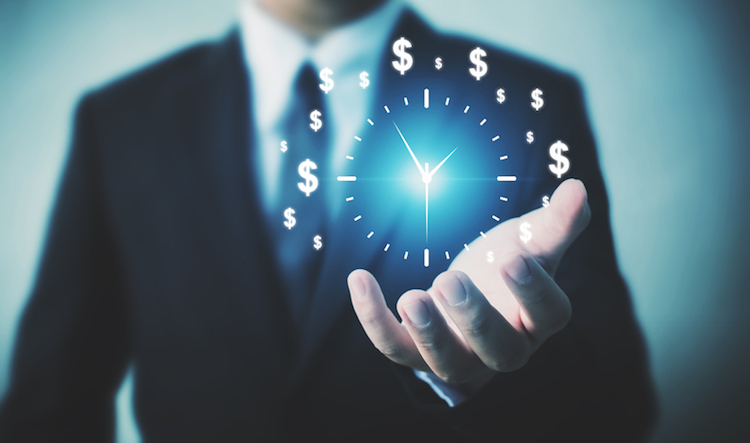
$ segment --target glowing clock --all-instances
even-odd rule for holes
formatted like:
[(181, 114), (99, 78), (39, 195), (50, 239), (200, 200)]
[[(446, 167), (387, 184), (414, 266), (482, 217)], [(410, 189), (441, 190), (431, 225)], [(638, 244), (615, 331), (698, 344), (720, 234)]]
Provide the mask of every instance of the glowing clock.
[(502, 120), (490, 121), (491, 110), (476, 107), (437, 88), (416, 88), (415, 94), (401, 97), (385, 104), (366, 120), (365, 130), (355, 136), (354, 148), (346, 157), (346, 174), (335, 177), (342, 188), (344, 218), (348, 218), (356, 233), (370, 242), (376, 242), (383, 253), (412, 264), (417, 260), (424, 268), (434, 264), (445, 265), (476, 238), (508, 217), (503, 208), (517, 191), (520, 151), (523, 146), (515, 137), (504, 137)]

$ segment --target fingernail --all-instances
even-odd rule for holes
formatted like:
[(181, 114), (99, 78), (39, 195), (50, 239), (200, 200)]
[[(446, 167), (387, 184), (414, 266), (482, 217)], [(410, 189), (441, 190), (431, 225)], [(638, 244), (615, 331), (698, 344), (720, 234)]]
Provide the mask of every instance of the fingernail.
[(529, 267), (526, 261), (523, 256), (519, 255), (511, 260), (505, 264), (504, 268), (506, 272), (516, 283), (520, 284), (524, 284), (529, 281), (531, 276)]
[(366, 298), (366, 291), (365, 286), (361, 278), (357, 277), (352, 279), (350, 288), (356, 297), (361, 298)]
[(462, 283), (458, 277), (452, 277), (447, 279), (441, 286), (442, 286), (440, 293), (450, 306), (457, 306), (466, 302), (467, 298), (467, 293)]
[(410, 322), (416, 327), (423, 328), (429, 325), (431, 320), (431, 317), (428, 309), (424, 302), (418, 299), (417, 301), (404, 305), (404, 309)]

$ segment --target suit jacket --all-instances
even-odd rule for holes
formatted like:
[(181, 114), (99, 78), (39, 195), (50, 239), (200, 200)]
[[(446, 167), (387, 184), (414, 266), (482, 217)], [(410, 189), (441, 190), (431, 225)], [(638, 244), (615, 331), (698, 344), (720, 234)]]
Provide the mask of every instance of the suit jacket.
[[(392, 364), (370, 344), (350, 306), (345, 276), (356, 267), (367, 267), (380, 279), (391, 307), (406, 288), (428, 286), (439, 269), (407, 269), (387, 261), (372, 248), (353, 253), (347, 236), (329, 245), (306, 325), (292, 325), (280, 289), (280, 274), (269, 258), (273, 252), (261, 214), (252, 166), (252, 120), (248, 82), (237, 31), (231, 31), (224, 39), (191, 47), (86, 95), (77, 108), (73, 141), (51, 221), (37, 278), (21, 321), (13, 361), (11, 386), (0, 411), (0, 441), (104, 441), (113, 439), (114, 397), (129, 363), (134, 365), (134, 401), (137, 419), (144, 441), (490, 441), (633, 440), (643, 437), (654, 419), (654, 404), (644, 346), (614, 254), (607, 198), (579, 85), (572, 76), (499, 48), (488, 49), (487, 62), (494, 68), (476, 88), (476, 95), (493, 100), (498, 81), (508, 90), (528, 91), (545, 84), (549, 122), (536, 136), (564, 138), (573, 147), (569, 155), (578, 177), (586, 183), (593, 217), (590, 226), (568, 250), (556, 278), (571, 300), (574, 314), (569, 325), (543, 345), (522, 370), (500, 374), (478, 394), (451, 409), (408, 369)], [(466, 56), (477, 42), (436, 32), (407, 10), (393, 36), (407, 36), (415, 46), (412, 78), (430, 78), (431, 60), (441, 55), (447, 68), (440, 82), (448, 89), (464, 83)], [(530, 152), (522, 171), (535, 179), (516, 188), (511, 212), (518, 215), (539, 206), (538, 197), (553, 190), (559, 182), (546, 170), (546, 152)], [(401, 95), (410, 84), (391, 69), (384, 69), (382, 100)], [(524, 129), (528, 115), (505, 115), (509, 127)]]

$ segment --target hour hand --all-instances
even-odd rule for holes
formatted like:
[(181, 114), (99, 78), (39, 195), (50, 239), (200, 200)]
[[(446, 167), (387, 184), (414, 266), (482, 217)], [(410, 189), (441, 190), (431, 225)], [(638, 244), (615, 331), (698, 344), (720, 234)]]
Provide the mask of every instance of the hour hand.
[(456, 148), (447, 155), (434, 169), (429, 172), (429, 176), (432, 177), (437, 171), (455, 152), (458, 148), (457, 146)]
[(409, 152), (414, 162), (419, 170), (421, 175), (423, 178), (427, 175), (425, 171), (419, 162), (417, 158), (410, 147), (408, 143), (405, 139), (403, 135), (394, 120), (394, 122), (393, 123), (400, 136), (402, 140)]

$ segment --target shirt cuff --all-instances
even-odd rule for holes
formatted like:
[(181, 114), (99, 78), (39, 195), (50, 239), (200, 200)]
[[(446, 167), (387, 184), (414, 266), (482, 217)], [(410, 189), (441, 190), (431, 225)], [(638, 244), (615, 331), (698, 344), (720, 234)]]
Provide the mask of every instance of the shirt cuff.
[(434, 374), (414, 369), (416, 377), (428, 384), (437, 395), (447, 403), (450, 408), (461, 404), (468, 398), (459, 386), (446, 382)]

